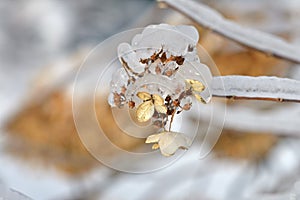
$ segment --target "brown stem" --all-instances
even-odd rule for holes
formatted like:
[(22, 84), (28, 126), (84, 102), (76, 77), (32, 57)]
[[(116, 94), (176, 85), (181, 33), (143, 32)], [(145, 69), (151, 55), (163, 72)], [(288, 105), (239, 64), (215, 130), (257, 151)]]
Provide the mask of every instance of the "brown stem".
[(291, 102), (300, 103), (300, 100), (292, 99), (275, 98), (258, 97), (250, 97), (234, 96), (225, 96), (213, 95), (213, 97), (226, 98), (232, 100), (258, 100), (267, 101), (284, 102)]
[(136, 76), (140, 76), (140, 74), (136, 72), (130, 67), (129, 66), (127, 62), (125, 61), (123, 57), (121, 57), (121, 61), (122, 65), (124, 68), (128, 76), (131, 77), (128, 72), (129, 72), (134, 75)]
[(169, 126), (169, 133), (171, 131), (171, 127), (173, 122), (176, 111), (176, 109), (174, 109), (174, 112), (172, 114)]

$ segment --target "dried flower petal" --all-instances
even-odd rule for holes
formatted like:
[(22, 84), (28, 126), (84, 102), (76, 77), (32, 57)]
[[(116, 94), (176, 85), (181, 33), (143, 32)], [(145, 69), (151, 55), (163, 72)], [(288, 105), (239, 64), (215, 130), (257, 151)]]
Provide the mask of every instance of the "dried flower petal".
[(149, 120), (153, 115), (155, 111), (155, 110), (159, 113), (163, 113), (163, 114), (167, 113), (167, 109), (165, 105), (164, 104), (164, 99), (158, 95), (157, 94), (153, 94), (153, 95), (146, 92), (138, 92), (137, 95), (138, 97), (144, 101), (144, 102), (139, 105), (136, 112), (138, 121), (143, 122), (145, 122)]
[(168, 132), (166, 131), (158, 134), (150, 135), (147, 139), (145, 143), (156, 143), (151, 147), (156, 149), (159, 147), (163, 156), (169, 156), (174, 155), (174, 154), (179, 148), (184, 149), (188, 149), (191, 144), (191, 140), (183, 134), (182, 133), (172, 132)]
[(192, 90), (198, 92), (202, 92), (205, 88), (204, 84), (199, 81), (191, 79), (187, 79), (185, 80), (188, 88), (192, 88)]
[(149, 120), (153, 116), (154, 112), (154, 103), (153, 105), (152, 101), (147, 101), (145, 102), (144, 102), (138, 106), (136, 113), (137, 118), (139, 122), (145, 122)]

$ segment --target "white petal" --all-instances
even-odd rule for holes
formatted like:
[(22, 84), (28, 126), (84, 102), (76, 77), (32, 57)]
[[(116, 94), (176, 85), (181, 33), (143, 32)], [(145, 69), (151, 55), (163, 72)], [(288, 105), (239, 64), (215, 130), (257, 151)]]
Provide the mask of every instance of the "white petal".
[(174, 154), (178, 148), (182, 148), (187, 149), (191, 144), (191, 140), (183, 134), (182, 133), (172, 132), (163, 132), (158, 143), (160, 147), (161, 153), (165, 156), (170, 156)]

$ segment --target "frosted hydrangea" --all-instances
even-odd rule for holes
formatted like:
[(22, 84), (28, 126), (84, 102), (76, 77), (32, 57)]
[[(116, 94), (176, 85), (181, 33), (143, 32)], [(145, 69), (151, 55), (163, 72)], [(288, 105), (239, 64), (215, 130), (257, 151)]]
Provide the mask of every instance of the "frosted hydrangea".
[[(151, 25), (145, 28), (142, 33), (138, 34), (132, 39), (131, 44), (123, 43), (118, 46), (118, 56), (123, 68), (121, 68), (114, 73), (111, 82), (111, 92), (109, 96), (109, 102), (112, 107), (122, 107), (127, 104), (132, 109), (136, 109), (136, 116), (139, 122), (144, 122), (149, 120), (163, 132), (159, 134), (158, 142), (163, 155), (172, 155), (180, 147), (188, 148), (189, 144), (186, 142), (183, 145), (182, 141), (186, 141), (182, 134), (171, 132), (171, 124), (175, 115), (183, 111), (189, 110), (192, 106), (191, 97), (203, 103), (209, 103), (211, 96), (209, 90), (211, 75), (208, 67), (201, 63), (197, 53), (196, 46), (199, 38), (197, 30), (191, 26), (173, 26), (165, 24), (159, 25)], [(168, 142), (176, 142), (167, 148), (164, 144), (167, 144), (165, 138), (180, 138), (180, 140), (168, 140)], [(166, 123), (169, 122), (169, 131), (165, 130)], [(178, 141), (182, 142), (176, 143)]]

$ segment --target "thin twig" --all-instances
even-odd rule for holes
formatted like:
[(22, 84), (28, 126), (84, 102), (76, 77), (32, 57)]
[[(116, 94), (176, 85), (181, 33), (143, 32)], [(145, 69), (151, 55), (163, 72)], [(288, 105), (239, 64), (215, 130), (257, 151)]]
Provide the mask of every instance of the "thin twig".
[(121, 57), (121, 63), (125, 70), (128, 76), (131, 77), (129, 73), (127, 72), (129, 72), (134, 75), (136, 76), (140, 76), (140, 74), (134, 71), (128, 64), (124, 59), (125, 58)]
[(191, 19), (198, 23), (204, 27), (208, 28), (219, 34), (224, 36), (245, 46), (252, 48), (270, 55), (294, 62), (296, 63), (300, 63), (300, 52), (299, 47), (293, 45), (285, 41), (280, 38), (270, 34), (263, 32), (239, 25), (229, 20), (223, 18), (220, 13), (209, 7), (198, 2), (193, 1), (189, 0), (160, 0), (160, 2), (166, 3), (169, 7), (174, 9), (185, 15)]
[(212, 95), (216, 97), (224, 97), (232, 99), (243, 99), (262, 100), (284, 102), (295, 102), (300, 103), (300, 81), (285, 78), (271, 77), (263, 76), (259, 77), (241, 76), (214, 76), (212, 84)]
[(174, 118), (176, 111), (174, 109), (174, 112), (172, 114), (169, 126), (169, 131), (170, 133), (171, 129)]

